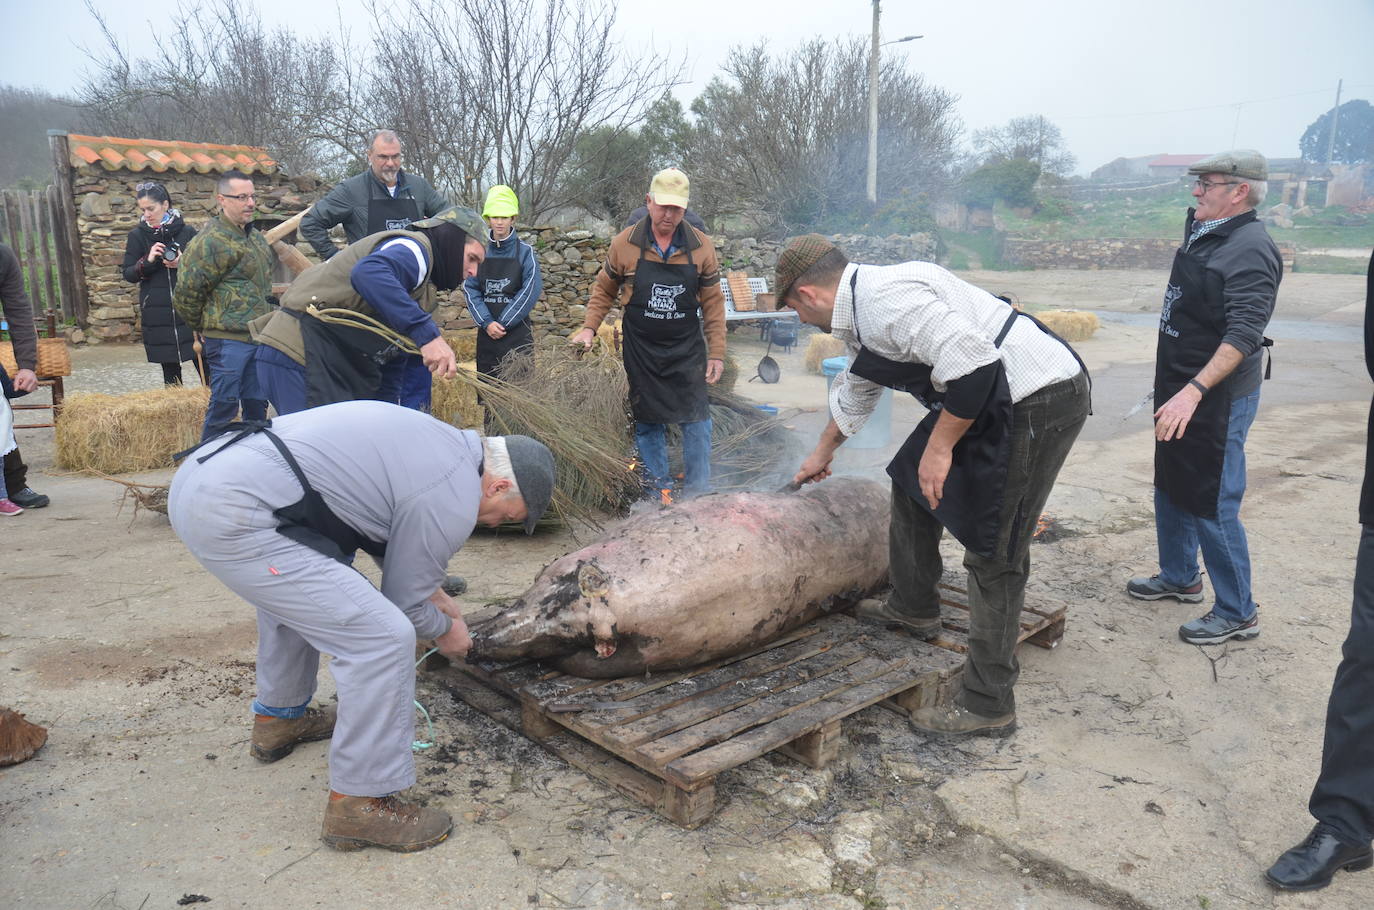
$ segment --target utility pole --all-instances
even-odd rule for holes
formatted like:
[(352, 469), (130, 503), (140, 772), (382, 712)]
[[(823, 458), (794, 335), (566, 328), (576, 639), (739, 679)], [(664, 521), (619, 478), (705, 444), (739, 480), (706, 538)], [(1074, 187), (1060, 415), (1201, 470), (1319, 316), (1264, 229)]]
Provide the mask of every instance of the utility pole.
[(879, 51), (880, 43), (880, 0), (872, 0), (872, 35), (868, 69), (869, 95), (867, 180), (867, 197), (870, 204), (876, 205), (878, 110)]
[(1336, 95), (1335, 105), (1333, 108), (1327, 148), (1325, 157), (1324, 166), (1329, 169), (1332, 162), (1339, 112), (1341, 91), (1343, 83), (1343, 79), (1338, 79), (1338, 85)]

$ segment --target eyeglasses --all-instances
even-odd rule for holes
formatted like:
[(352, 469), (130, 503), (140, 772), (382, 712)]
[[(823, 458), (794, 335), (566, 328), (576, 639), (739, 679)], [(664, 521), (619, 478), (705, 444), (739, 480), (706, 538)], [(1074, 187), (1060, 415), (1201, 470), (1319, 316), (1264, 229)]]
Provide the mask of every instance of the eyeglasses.
[(257, 197), (255, 193), (246, 193), (242, 194), (219, 194), (222, 198), (244, 202), (251, 200), (255, 201)]
[(1218, 186), (1238, 185), (1241, 181), (1207, 181), (1201, 178), (1197, 178), (1193, 184), (1194, 188), (1200, 189), (1204, 194), (1212, 188)]
[(138, 183), (135, 188), (136, 193), (140, 193), (157, 188), (161, 188), (161, 183), (150, 181), (146, 182)]

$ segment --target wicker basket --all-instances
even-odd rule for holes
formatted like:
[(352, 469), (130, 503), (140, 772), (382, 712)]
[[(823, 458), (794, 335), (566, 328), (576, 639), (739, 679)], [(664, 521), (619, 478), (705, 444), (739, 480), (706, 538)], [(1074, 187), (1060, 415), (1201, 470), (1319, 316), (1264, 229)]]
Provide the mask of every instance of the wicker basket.
[[(68, 348), (64, 338), (45, 338), (39, 337), (38, 342), (36, 375), (41, 378), (46, 378), (71, 375), (71, 362)], [(18, 367), (11, 342), (0, 342), (0, 364), (11, 377), (17, 372)]]

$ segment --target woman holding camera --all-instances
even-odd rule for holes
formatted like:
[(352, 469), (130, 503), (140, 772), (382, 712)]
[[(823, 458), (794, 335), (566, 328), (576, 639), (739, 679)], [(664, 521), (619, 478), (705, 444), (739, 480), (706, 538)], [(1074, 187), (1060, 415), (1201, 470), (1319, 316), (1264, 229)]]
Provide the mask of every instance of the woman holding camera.
[(143, 342), (148, 362), (161, 364), (164, 381), (168, 386), (182, 384), (182, 362), (189, 360), (198, 364), (194, 347), (194, 333), (173, 310), (171, 300), (181, 253), (196, 231), (184, 222), (180, 212), (172, 207), (170, 197), (164, 186), (156, 182), (139, 183), (135, 190), (141, 221), (129, 234), (123, 264), (123, 276), (126, 281), (138, 283)]

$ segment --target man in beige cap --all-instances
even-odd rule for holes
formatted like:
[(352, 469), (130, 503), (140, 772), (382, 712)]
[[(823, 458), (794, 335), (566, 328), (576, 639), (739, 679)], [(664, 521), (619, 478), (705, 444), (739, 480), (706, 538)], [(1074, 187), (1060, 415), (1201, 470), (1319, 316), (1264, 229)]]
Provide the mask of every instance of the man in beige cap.
[(666, 442), (666, 424), (681, 424), (686, 495), (709, 492), (711, 431), (707, 384), (714, 384), (722, 374), (726, 335), (724, 305), (717, 254), (710, 236), (683, 222), (690, 195), (687, 175), (673, 167), (655, 173), (646, 197), (647, 216), (614, 237), (603, 268), (597, 273), (582, 329), (570, 341), (590, 348), (597, 329), (617, 299), (623, 308), (624, 354), (637, 445), (644, 468), (644, 483), (648, 493), (672, 489)]
[(930, 639), (940, 631), (941, 536), (946, 528), (964, 545), (971, 617), (962, 690), (951, 704), (916, 710), (910, 721), (919, 732), (945, 736), (1011, 734), (1016, 723), (1013, 689), (1019, 670), (1015, 654), (1029, 565), (1029, 541), (1059, 471), (1089, 412), (1089, 377), (1073, 349), (1034, 320), (932, 263), (912, 262), (884, 267), (853, 264), (825, 238), (815, 234), (793, 239), (779, 257), (774, 287), (780, 304), (794, 308), (802, 320), (845, 341), (851, 361), (831, 386), (830, 419), (817, 445), (793, 477), (798, 483), (825, 479), (836, 449), (868, 421), (884, 386), (913, 393), (930, 411), (887, 468), (893, 481), (890, 532), (892, 596), (860, 614)]
[(1191, 644), (1217, 644), (1231, 639), (1246, 640), (1259, 635), (1257, 607), (1252, 597), (1248, 544), (1239, 513), (1246, 482), (1244, 443), (1258, 408), (1264, 331), (1273, 313), (1282, 267), (1277, 248), (1253, 210), (1265, 197), (1268, 164), (1258, 151), (1243, 149), (1224, 152), (1192, 165), (1194, 207), (1188, 210), (1183, 244), (1176, 253), (1160, 316), (1154, 386), (1155, 420), (1155, 502), (1159, 573), (1130, 580), (1126, 593), (1142, 601), (1172, 598), (1182, 603), (1200, 603), (1205, 599), (1198, 561), (1199, 548), (1214, 589), (1213, 609), (1179, 628), (1180, 639)]

